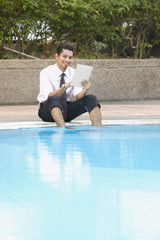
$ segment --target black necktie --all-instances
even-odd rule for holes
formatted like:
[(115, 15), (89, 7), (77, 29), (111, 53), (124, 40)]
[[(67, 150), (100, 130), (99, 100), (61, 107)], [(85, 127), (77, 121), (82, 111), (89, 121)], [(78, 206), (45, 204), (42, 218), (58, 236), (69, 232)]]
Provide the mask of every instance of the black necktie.
[[(63, 113), (64, 120), (68, 119), (67, 118), (67, 107), (66, 94), (66, 90), (63, 95), (61, 97), (61, 103), (63, 111), (62, 113)], [(61, 74), (60, 87), (64, 84), (65, 84), (65, 82), (64, 78), (65, 74), (63, 73)]]

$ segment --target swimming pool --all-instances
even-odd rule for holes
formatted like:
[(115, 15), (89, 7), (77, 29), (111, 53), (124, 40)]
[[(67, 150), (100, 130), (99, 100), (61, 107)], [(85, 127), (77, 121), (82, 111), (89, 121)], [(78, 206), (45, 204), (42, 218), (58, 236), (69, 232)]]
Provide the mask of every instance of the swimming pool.
[(160, 209), (159, 205), (160, 201), (160, 125), (111, 125), (106, 128), (96, 128), (89, 126), (76, 126), (71, 129), (64, 130), (54, 127), (28, 129), (8, 130), (0, 131), (0, 240), (95, 240), (160, 240)]

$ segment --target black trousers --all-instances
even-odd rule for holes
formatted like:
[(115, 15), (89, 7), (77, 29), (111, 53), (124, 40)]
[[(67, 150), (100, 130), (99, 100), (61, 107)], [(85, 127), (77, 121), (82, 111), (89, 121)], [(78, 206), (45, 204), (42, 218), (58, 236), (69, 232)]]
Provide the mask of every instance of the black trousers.
[[(73, 102), (67, 102), (67, 118), (65, 121), (65, 122), (69, 122), (82, 114), (86, 112), (88, 112), (90, 113), (95, 106), (98, 106), (100, 109), (100, 105), (95, 95), (88, 95), (83, 98), (79, 100), (77, 100)], [(46, 122), (55, 122), (51, 115), (51, 112), (52, 108), (57, 107), (58, 107), (61, 109), (62, 113), (63, 111), (60, 101), (60, 97), (59, 97), (55, 95), (50, 97), (46, 100), (46, 101), (40, 104), (40, 108), (39, 109), (38, 114), (41, 119)]]

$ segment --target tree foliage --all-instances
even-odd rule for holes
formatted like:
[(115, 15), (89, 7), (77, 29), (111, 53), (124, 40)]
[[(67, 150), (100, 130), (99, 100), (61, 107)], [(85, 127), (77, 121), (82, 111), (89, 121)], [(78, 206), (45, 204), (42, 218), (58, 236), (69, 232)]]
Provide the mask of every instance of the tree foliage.
[[(150, 57), (153, 49), (159, 46), (160, 42), (160, 0), (76, 0), (0, 0), (0, 44), (9, 46), (14, 44), (14, 48), (22, 52), (29, 51), (28, 46), (29, 43), (37, 56), (38, 55), (40, 43), (42, 44), (46, 43), (48, 39), (52, 39), (53, 43), (57, 41), (67, 41), (76, 43), (77, 49), (84, 57), (96, 56), (96, 53), (101, 51), (106, 54), (106, 57), (124, 57), (145, 58)], [(4, 53), (1, 48), (1, 57), (4, 57)]]

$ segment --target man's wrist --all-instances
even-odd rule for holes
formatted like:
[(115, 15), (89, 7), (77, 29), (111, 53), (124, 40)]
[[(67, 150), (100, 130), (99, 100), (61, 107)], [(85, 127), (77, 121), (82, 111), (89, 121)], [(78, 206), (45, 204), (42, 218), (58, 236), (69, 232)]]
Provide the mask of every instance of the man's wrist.
[(88, 89), (84, 88), (83, 87), (83, 91), (85, 92), (85, 95), (88, 91)]
[(60, 87), (65, 91), (68, 89), (64, 86), (66, 85), (64, 84)]

